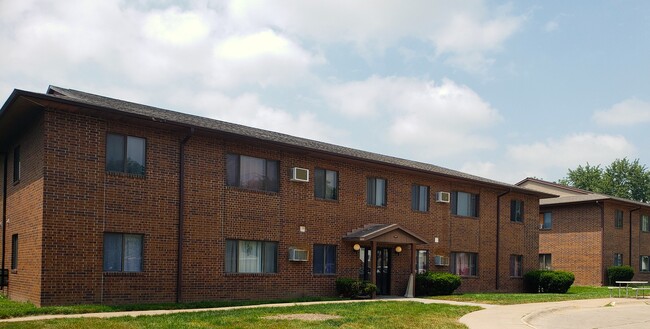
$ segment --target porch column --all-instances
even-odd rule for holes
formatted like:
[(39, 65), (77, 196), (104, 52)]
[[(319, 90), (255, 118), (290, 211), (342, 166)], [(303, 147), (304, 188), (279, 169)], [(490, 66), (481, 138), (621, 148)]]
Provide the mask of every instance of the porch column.
[(410, 287), (407, 287), (407, 293), (409, 290), (412, 294), (405, 296), (407, 297), (411, 297), (411, 298), (415, 296), (415, 281), (417, 268), (416, 267), (417, 252), (414, 243), (410, 243), (411, 253), (411, 262), (410, 266), (411, 278), (409, 279), (409, 283)]
[[(376, 264), (377, 260), (376, 259), (376, 243), (375, 241), (371, 241), (371, 270), (370, 268), (371, 274), (371, 282), (376, 285), (377, 284), (376, 277), (376, 268), (377, 270)], [(372, 297), (375, 298), (376, 292), (374, 292)]]

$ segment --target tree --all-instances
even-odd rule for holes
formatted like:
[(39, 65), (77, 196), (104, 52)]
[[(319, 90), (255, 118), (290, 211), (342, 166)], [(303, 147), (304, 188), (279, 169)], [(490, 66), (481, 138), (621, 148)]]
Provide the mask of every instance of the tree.
[(639, 163), (639, 158), (632, 161), (624, 158), (614, 160), (610, 165), (603, 169), (599, 165), (593, 166), (588, 163), (584, 167), (580, 165), (575, 169), (569, 169), (566, 177), (557, 182), (561, 184), (617, 197), (629, 199), (637, 201), (646, 202), (650, 201), (650, 172), (646, 166)]

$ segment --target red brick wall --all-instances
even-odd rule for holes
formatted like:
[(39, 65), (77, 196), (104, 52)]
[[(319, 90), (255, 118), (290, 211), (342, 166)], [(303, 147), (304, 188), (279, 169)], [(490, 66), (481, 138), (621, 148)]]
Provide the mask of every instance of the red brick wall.
[[(496, 290), (496, 268), (497, 196), (501, 191), (415, 172), (312, 154), (271, 145), (198, 133), (186, 143), (185, 175), (185, 229), (183, 249), (183, 300), (275, 298), (334, 294), (335, 277), (358, 277), (359, 255), (351, 249), (353, 243), (341, 241), (345, 234), (370, 223), (396, 223), (427, 240), (429, 244), (415, 247), (430, 250), (430, 270), (449, 271), (449, 267), (432, 265), (434, 255), (448, 256), (451, 251), (479, 253), (479, 275), (472, 278), (463, 278), (462, 291)], [(44, 219), (42, 295), (28, 298), (40, 304), (170, 302), (176, 299), (179, 143), (185, 132), (90, 117), (58, 111), (46, 111), (44, 123), (45, 149)], [(524, 254), (525, 271), (537, 267), (537, 198), (510, 193), (501, 198), (499, 290), (512, 291), (521, 289), (521, 278), (509, 278), (510, 254)], [(280, 189), (278, 193), (253, 191), (225, 186), (225, 159), (227, 152), (280, 160)], [(279, 242), (278, 274), (244, 274), (224, 273), (225, 239), (267, 240)], [(108, 132), (147, 138), (146, 178), (105, 173), (105, 139)], [(103, 232), (137, 233), (144, 235), (144, 263), (142, 273), (103, 273)], [(309, 183), (289, 182), (289, 170), (293, 167), (313, 168), (317, 167), (339, 171), (339, 201), (328, 201), (314, 199), (312, 179)], [(304, 247), (311, 252), (314, 244), (337, 244), (337, 275), (312, 275), (312, 262), (288, 262), (288, 248), (292, 246)], [(449, 204), (434, 202), (435, 192), (456, 190), (480, 194), (480, 215), (479, 219), (451, 216)], [(391, 294), (404, 295), (410, 269), (410, 246), (406, 245), (399, 256), (393, 251)], [(387, 207), (366, 206), (366, 177), (380, 177), (388, 180)], [(430, 186), (430, 211), (425, 213), (411, 211), (410, 190), (412, 183)], [(525, 201), (526, 216), (523, 224), (510, 222), (510, 201), (513, 197)], [(303, 234), (299, 230), (300, 225), (307, 229)]]
[[(41, 275), (43, 200), (43, 120), (41, 116), (9, 148), (7, 186), (7, 222), (5, 246), (5, 266), (10, 269), (12, 261), (12, 235), (18, 234), (18, 270), (10, 270), (9, 279), (9, 286), (4, 290), (11, 299), (22, 301), (28, 300), (39, 304), (41, 292)], [(21, 173), (20, 182), (13, 183), (13, 151), (16, 146), (20, 146)]]
[[(575, 285), (600, 285), (602, 281), (602, 265), (603, 259), (602, 255), (601, 220), (601, 207), (595, 203), (563, 206), (543, 207), (541, 212), (552, 212), (552, 230), (540, 230), (539, 239), (539, 254), (552, 254), (552, 269), (557, 270), (571, 271), (575, 276)], [(613, 227), (613, 217), (610, 223)]]

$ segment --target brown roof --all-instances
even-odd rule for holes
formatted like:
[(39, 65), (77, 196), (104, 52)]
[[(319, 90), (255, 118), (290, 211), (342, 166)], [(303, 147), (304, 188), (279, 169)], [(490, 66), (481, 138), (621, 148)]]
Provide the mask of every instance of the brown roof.
[[(17, 116), (11, 108), (13, 104), (22, 100), (23, 112), (35, 111), (35, 107), (42, 108), (36, 100), (55, 102), (73, 107), (80, 111), (92, 109), (108, 114), (117, 114), (160, 123), (170, 124), (207, 131), (230, 134), (239, 137), (244, 137), (331, 155), (375, 163), (442, 176), (449, 178), (464, 180), (521, 193), (548, 198), (548, 194), (442, 167), (434, 165), (360, 150), (256, 128), (159, 108), (54, 86), (50, 86), (46, 94), (17, 90), (13, 92), (0, 110), (0, 140), (6, 137), (3, 133), (3, 127), (11, 128), (13, 124), (4, 118)], [(9, 135), (9, 128), (4, 132)], [(1, 149), (7, 146), (0, 144)]]
[[(350, 241), (357, 241), (362, 242), (367, 241), (371, 241), (375, 239), (400, 230), (402, 234), (402, 239), (396, 240), (396, 242), (405, 243), (403, 238), (407, 238), (410, 242), (418, 244), (427, 244), (428, 242), (414, 233), (404, 228), (397, 224), (368, 224), (363, 227), (355, 230), (343, 237), (343, 240)], [(395, 235), (395, 239), (398, 239), (398, 235)]]

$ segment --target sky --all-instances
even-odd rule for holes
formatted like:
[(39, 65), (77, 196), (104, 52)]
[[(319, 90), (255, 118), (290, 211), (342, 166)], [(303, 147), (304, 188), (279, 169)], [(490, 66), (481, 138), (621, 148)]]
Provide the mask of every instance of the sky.
[(0, 98), (6, 99), (14, 89), (43, 92), (53, 85), (279, 132), (437, 165), (512, 184), (530, 176), (552, 181), (565, 177), (568, 169), (587, 164), (605, 166), (618, 158), (640, 159), (642, 164), (650, 164), (650, 18), (650, 1), (482, 1), (414, 0), (242, 1), (103, 0), (82, 1), (0, 0)]

